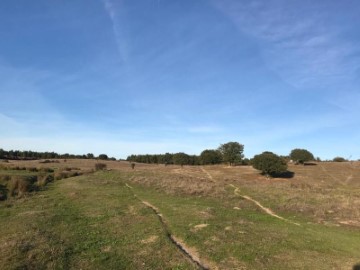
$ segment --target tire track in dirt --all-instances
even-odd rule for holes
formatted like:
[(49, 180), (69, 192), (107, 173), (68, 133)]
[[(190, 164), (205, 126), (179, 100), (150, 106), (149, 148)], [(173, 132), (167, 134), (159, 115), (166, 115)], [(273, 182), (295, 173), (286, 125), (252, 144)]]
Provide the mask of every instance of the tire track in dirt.
[(167, 224), (158, 208), (149, 203), (149, 202), (141, 200), (134, 192), (132, 187), (126, 183), (126, 187), (130, 189), (136, 199), (154, 212), (157, 216), (169, 240), (195, 265), (204, 270), (217, 269), (217, 267), (211, 267), (203, 261), (202, 260), (201, 261), (199, 256), (195, 250), (186, 246), (182, 240), (178, 238), (171, 234)]
[(261, 203), (246, 195), (241, 195), (239, 192), (239, 188), (231, 184), (229, 185), (235, 189), (234, 191), (235, 195), (239, 196), (245, 199), (254, 203), (255, 204), (267, 214), (274, 217), (284, 221), (290, 223), (294, 225), (300, 226), (300, 224), (289, 220), (278, 215), (273, 211), (269, 208), (263, 206)]
[(320, 164), (320, 166), (323, 171), (324, 172), (334, 180), (337, 182), (341, 183), (340, 179), (339, 179), (331, 174), (331, 173), (328, 172), (324, 166)]
[(207, 175), (208, 179), (212, 180), (211, 181), (211, 182), (215, 182), (212, 176), (207, 170), (202, 167), (200, 167), (203, 172)]

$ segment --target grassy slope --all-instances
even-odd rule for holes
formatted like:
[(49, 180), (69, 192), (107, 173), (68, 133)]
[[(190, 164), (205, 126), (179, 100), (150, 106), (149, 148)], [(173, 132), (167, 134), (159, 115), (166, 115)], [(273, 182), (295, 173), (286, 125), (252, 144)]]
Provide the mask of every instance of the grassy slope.
[[(179, 236), (222, 269), (245, 267), (253, 269), (349, 269), (360, 257), (360, 231), (336, 227), (327, 227), (316, 224), (309, 224), (304, 220), (297, 220), (302, 226), (296, 226), (268, 216), (246, 201), (236, 198), (223, 200), (169, 195), (152, 190), (137, 187), (136, 191), (140, 197), (155, 205), (163, 213), (175, 235)], [(195, 225), (208, 224), (206, 228), (196, 229)]]
[[(327, 226), (320, 224), (308, 223), (306, 219), (298, 216), (295, 221), (301, 223), (300, 227), (273, 218), (263, 213), (251, 203), (233, 195), (233, 189), (226, 188), (222, 196), (177, 195), (166, 193), (161, 190), (130, 182), (135, 172), (102, 172), (95, 174), (58, 181), (51, 185), (48, 190), (24, 199), (10, 201), (0, 204), (0, 225), (2, 229), (0, 233), (0, 264), (5, 269), (27, 268), (33, 269), (190, 269), (195, 268), (168, 240), (158, 219), (152, 211), (135, 199), (130, 189), (124, 183), (129, 183), (134, 187), (133, 191), (142, 199), (148, 201), (159, 209), (174, 235), (181, 238), (189, 246), (196, 248), (201, 257), (223, 269), (348, 269), (360, 259), (360, 232), (356, 228)], [(141, 171), (142, 177), (154, 176), (154, 171)], [(208, 224), (207, 227), (195, 227), (200, 224)]]
[(137, 201), (120, 180), (113, 181), (111, 175), (102, 174), (96, 174), (56, 182), (46, 191), (27, 198), (2, 204), (0, 210), (0, 225), (3, 229), (0, 233), (0, 255), (0, 264), (3, 269), (22, 269), (26, 267), (33, 269), (192, 269), (192, 265), (187, 260), (168, 240), (161, 227), (156, 216), (152, 212)]

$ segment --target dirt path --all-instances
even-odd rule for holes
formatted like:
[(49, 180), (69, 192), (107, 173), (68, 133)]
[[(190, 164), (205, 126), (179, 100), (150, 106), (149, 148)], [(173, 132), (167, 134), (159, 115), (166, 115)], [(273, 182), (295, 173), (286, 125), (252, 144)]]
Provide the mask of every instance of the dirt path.
[(212, 176), (207, 170), (202, 167), (200, 167), (201, 169), (207, 176), (212, 182), (215, 182)]
[(201, 269), (205, 270), (212, 269), (217, 269), (217, 267), (211, 267), (202, 260), (201, 261), (199, 256), (194, 248), (187, 247), (182, 240), (178, 238), (171, 234), (167, 224), (163, 216), (160, 212), (159, 209), (148, 202), (140, 199), (133, 191), (133, 189), (130, 185), (126, 184), (126, 187), (130, 189), (136, 199), (154, 212), (158, 217), (161, 224), (168, 238), (189, 260)]
[(334, 180), (337, 182), (341, 182), (340, 179), (339, 179), (331, 174), (331, 173), (328, 172), (324, 166), (320, 164), (320, 166), (323, 171), (324, 172)]
[(260, 208), (267, 214), (274, 217), (284, 221), (295, 225), (300, 226), (300, 224), (298, 223), (293, 222), (278, 215), (270, 209), (260, 204), (261, 203), (257, 201), (246, 195), (241, 195), (239, 192), (239, 188), (233, 185), (229, 185), (235, 189), (234, 192), (237, 195), (243, 198), (252, 202), (258, 206)]

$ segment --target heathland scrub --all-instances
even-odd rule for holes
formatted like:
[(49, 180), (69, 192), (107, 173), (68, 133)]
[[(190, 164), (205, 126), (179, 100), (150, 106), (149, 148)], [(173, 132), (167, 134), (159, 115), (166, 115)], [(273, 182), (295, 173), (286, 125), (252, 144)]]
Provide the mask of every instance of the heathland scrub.
[[(11, 199), (0, 204), (0, 223), (1, 229), (0, 263), (3, 269), (13, 269), (25, 267), (68, 269), (196, 269), (200, 268), (169, 239), (169, 233), (183, 244), (207, 266), (212, 269), (286, 269), (290, 268), (303, 269), (350, 269), (359, 259), (360, 232), (358, 228), (342, 226), (328, 226), (311, 222), (305, 217), (299, 216), (295, 218), (288, 212), (276, 213), (285, 218), (300, 224), (299, 226), (269, 215), (252, 202), (235, 195), (234, 188), (225, 184), (216, 195), (201, 193), (186, 194), (175, 186), (167, 190), (165, 185), (172, 185), (172, 179), (166, 182), (162, 182), (163, 188), (147, 183), (148, 178), (165, 178), (171, 176), (166, 171), (146, 170), (100, 172), (61, 180), (50, 184), (46, 190), (21, 199)], [(210, 174), (216, 177), (212, 180), (218, 181), (215, 170)], [(157, 209), (157, 213), (143, 202), (147, 203)], [(167, 223), (165, 229), (158, 215)]]

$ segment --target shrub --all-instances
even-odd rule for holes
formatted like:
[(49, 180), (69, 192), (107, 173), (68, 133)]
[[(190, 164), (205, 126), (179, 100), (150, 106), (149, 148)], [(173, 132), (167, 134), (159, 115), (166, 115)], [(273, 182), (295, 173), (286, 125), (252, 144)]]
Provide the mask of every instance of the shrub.
[(103, 160), (107, 160), (108, 158), (109, 157), (105, 154), (100, 154), (98, 157), (98, 159)]
[(228, 162), (230, 166), (234, 165), (237, 163), (241, 163), (241, 161), (243, 157), (244, 145), (241, 144), (237, 142), (229, 142), (225, 144), (221, 144), (218, 150), (221, 154), (222, 155), (222, 159), (224, 162)]
[(103, 163), (96, 163), (95, 165), (95, 169), (96, 171), (101, 170), (105, 170), (107, 167), (107, 165)]
[(222, 161), (222, 156), (220, 152), (216, 150), (210, 150), (208, 149), (201, 152), (200, 157), (201, 162), (203, 165), (212, 164), (220, 164)]
[(11, 177), (8, 175), (1, 175), (0, 178), (0, 182), (7, 182), (11, 180)]
[(131, 168), (134, 169), (135, 167), (135, 163), (131, 163)]
[(0, 183), (0, 201), (8, 199), (7, 198), (8, 190), (5, 185), (1, 185)]
[(282, 158), (275, 154), (271, 152), (265, 152), (261, 153), (263, 154), (255, 155), (252, 161), (252, 164), (254, 168), (260, 170), (262, 174), (264, 174), (267, 176), (275, 176), (286, 172), (287, 170), (287, 165), (285, 161)]
[(251, 159), (245, 158), (244, 158), (241, 163), (243, 165), (251, 165), (250, 160)]
[(69, 175), (69, 177), (74, 177), (82, 175), (82, 173), (80, 172), (71, 172)]
[(55, 172), (54, 177), (55, 180), (60, 180), (66, 178), (68, 178), (68, 174), (65, 172), (57, 171), (59, 172)]
[(344, 162), (347, 160), (345, 158), (341, 157), (336, 157), (332, 160), (335, 162)]
[(303, 164), (304, 162), (313, 160), (315, 159), (312, 153), (305, 149), (293, 149), (290, 154), (290, 158), (297, 163)]
[(46, 175), (39, 175), (37, 181), (37, 186), (42, 187), (46, 186), (48, 183), (53, 181), (54, 179), (54, 177), (53, 176), (49, 174), (44, 174)]
[(12, 196), (16, 195), (21, 196), (28, 192), (30, 192), (36, 189), (37, 188), (33, 185), (37, 180), (37, 176), (14, 176), (8, 184), (8, 187), (10, 195)]
[(26, 169), (28, 170), (26, 171), (32, 172), (36, 172), (39, 170), (35, 167), (30, 167)]
[(39, 170), (40, 172), (49, 173), (53, 173), (54, 171), (54, 169), (50, 168), (40, 168)]

